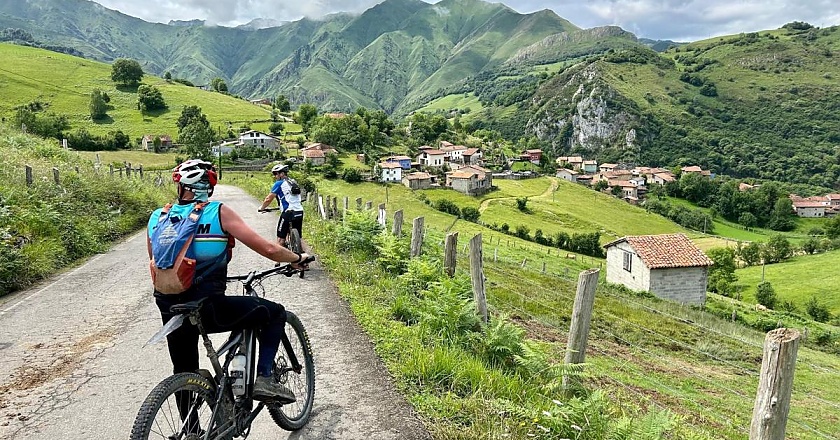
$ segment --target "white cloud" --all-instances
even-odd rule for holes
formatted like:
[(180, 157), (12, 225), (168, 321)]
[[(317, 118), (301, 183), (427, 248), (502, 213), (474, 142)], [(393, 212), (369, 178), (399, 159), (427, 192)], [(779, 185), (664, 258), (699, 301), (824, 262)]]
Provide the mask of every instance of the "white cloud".
[[(618, 25), (642, 37), (687, 41), (721, 35), (778, 28), (783, 24), (794, 20), (805, 21), (817, 26), (828, 26), (840, 24), (840, 2), (832, 0), (521, 0), (501, 0), (505, 4), (522, 14), (550, 8), (560, 16), (583, 28), (607, 25)], [(335, 12), (359, 13), (383, 1), (378, 0), (173, 0), (96, 0), (105, 6), (148, 21), (165, 23), (172, 19), (180, 20), (203, 19), (213, 24), (230, 25), (242, 24), (256, 18), (269, 18), (281, 21), (296, 20), (304, 16), (316, 18)], [(425, 0), (434, 4), (438, 0)]]

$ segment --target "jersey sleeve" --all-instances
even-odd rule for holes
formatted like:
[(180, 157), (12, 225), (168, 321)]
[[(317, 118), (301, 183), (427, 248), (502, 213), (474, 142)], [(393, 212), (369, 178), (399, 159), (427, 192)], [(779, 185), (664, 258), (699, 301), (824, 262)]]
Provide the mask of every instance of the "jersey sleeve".
[(162, 208), (159, 208), (153, 212), (150, 216), (147, 226), (147, 234), (150, 238), (154, 229), (157, 225), (159, 221)]

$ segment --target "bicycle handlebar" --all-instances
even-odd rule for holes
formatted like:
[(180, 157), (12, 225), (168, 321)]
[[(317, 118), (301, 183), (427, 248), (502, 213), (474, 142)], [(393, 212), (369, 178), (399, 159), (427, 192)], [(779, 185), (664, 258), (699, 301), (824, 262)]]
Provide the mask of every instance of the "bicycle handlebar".
[[(232, 276), (225, 279), (229, 282), (232, 281), (244, 281), (244, 285), (250, 285), (253, 281), (261, 279), (274, 274), (281, 274), (289, 277), (304, 270), (303, 268), (296, 268), (289, 264), (284, 264), (273, 268), (262, 271), (253, 271), (245, 275)], [(296, 264), (305, 265), (315, 261), (315, 256), (313, 255)]]
[(282, 208), (276, 207), (274, 208), (267, 208), (259, 210), (257, 211), (261, 213), (262, 213), (274, 211), (278, 211)]

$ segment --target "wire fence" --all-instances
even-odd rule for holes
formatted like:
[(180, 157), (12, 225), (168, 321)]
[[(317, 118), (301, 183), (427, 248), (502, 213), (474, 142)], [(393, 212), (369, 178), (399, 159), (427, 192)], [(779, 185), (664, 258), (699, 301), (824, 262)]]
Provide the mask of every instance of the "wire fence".
[[(738, 435), (749, 436), (750, 420), (755, 397), (751, 390), (757, 389), (763, 346), (763, 335), (752, 332), (700, 310), (680, 305), (620, 293), (611, 287), (599, 285), (595, 295), (604, 303), (596, 306), (594, 313), (603, 323), (592, 330), (600, 336), (592, 340), (588, 349), (623, 371), (632, 380), (622, 379), (622, 375), (602, 372), (601, 382), (612, 384), (618, 389), (636, 396), (660, 409), (678, 413), (687, 408), (692, 418), (732, 431)], [(489, 306), (499, 312), (511, 314), (546, 327), (556, 334), (560, 341), (569, 331), (568, 317), (575, 301), (574, 290), (578, 272), (587, 265), (604, 268), (604, 260), (556, 250), (553, 255), (544, 249), (518, 243), (514, 251), (534, 251), (532, 259), (511, 257), (514, 252), (499, 254), (498, 249), (483, 254), (485, 279), (490, 283), (487, 295)], [(821, 404), (822, 409), (807, 408), (811, 411), (839, 414), (840, 402), (817, 395), (817, 386), (811, 384), (809, 392), (800, 391), (792, 397), (791, 406), (797, 410), (805, 399)], [(840, 439), (840, 432), (826, 433), (815, 427), (794, 410), (795, 416), (788, 415), (788, 421), (799, 430), (800, 438)], [(840, 372), (833, 367), (800, 361), (800, 368), (808, 368), (824, 377), (826, 383), (840, 383)], [(655, 318), (657, 325), (628, 318), (611, 308), (606, 301), (620, 301), (622, 306)], [(656, 371), (642, 368), (632, 362), (620, 362), (610, 341), (653, 365)], [(713, 344), (724, 339), (742, 352), (735, 359), (715, 351), (713, 345), (703, 346), (702, 342)], [(426, 228), (423, 232), (425, 243), (431, 243), (437, 253), (444, 242), (445, 233)], [(662, 330), (665, 324), (679, 326), (679, 332), (691, 331), (696, 338), (695, 345)], [(686, 352), (698, 363), (676, 362), (668, 351)], [(512, 249), (500, 245), (506, 236), (499, 234), (481, 240), (485, 244)], [(468, 247), (463, 245), (456, 252), (457, 260), (464, 261), (469, 259)], [(494, 289), (514, 278), (521, 289)], [(546, 278), (545, 282), (534, 280), (535, 276), (516, 276), (524, 270)], [(619, 333), (619, 328), (645, 337), (632, 338)], [(459, 267), (455, 270), (462, 274), (465, 270)], [(453, 231), (454, 223), (446, 230)]]

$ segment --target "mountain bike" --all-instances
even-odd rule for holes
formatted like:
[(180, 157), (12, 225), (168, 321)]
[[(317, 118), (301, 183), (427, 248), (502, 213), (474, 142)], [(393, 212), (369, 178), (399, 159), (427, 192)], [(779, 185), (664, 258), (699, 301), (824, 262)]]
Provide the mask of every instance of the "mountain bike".
[[(290, 225), (288, 234), (287, 234), (285, 243), (287, 248), (293, 252), (298, 253), (302, 253), (303, 251), (302, 242), (300, 232), (295, 228)], [(278, 211), (281, 209), (276, 207), (274, 208), (266, 208), (258, 212), (265, 212)], [(305, 270), (298, 273), (300, 278), (304, 278)]]
[[(254, 401), (251, 395), (256, 374), (256, 335), (253, 329), (232, 332), (219, 349), (215, 349), (201, 321), (200, 310), (205, 299), (195, 301), (173, 306), (170, 311), (178, 314), (160, 329), (147, 344), (157, 343), (182, 325), (186, 319), (198, 328), (214, 372), (202, 369), (194, 373), (179, 373), (166, 378), (153, 389), (142, 404), (131, 431), (131, 440), (165, 439), (170, 440), (229, 440), (236, 437), (245, 438), (249, 435), (252, 422), (263, 409), (267, 408), (272, 419), (280, 427), (289, 431), (300, 430), (310, 419), (314, 398), (314, 360), (308, 336), (299, 318), (287, 309), (286, 326), (274, 365), (273, 378), (292, 390), (298, 400), (285, 406), (277, 403)], [(288, 264), (259, 272), (253, 271), (245, 275), (228, 277), (227, 282), (242, 282), (244, 295), (264, 296), (263, 280), (279, 274), (289, 277), (302, 270)], [(314, 261), (314, 257), (308, 257), (303, 263)]]

